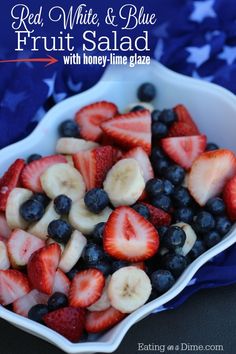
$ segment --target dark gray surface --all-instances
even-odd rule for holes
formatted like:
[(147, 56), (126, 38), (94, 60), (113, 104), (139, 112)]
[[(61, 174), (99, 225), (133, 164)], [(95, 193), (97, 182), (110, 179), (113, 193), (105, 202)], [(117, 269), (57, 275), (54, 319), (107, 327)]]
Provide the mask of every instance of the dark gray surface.
[[(178, 309), (150, 316), (134, 326), (128, 333), (119, 348), (114, 354), (160, 353), (160, 350), (153, 351), (149, 350), (145, 351), (137, 351), (138, 342), (148, 344), (154, 343), (158, 345), (166, 345), (165, 353), (213, 353), (236, 354), (236, 285), (215, 289), (204, 290), (196, 294)], [(27, 334), (0, 320), (0, 354), (62, 354), (63, 352), (43, 341)], [(209, 345), (217, 344), (224, 346), (224, 351), (215, 350), (210, 351), (204, 350), (200, 351), (174, 350), (167, 350), (167, 345), (174, 345), (182, 343)]]

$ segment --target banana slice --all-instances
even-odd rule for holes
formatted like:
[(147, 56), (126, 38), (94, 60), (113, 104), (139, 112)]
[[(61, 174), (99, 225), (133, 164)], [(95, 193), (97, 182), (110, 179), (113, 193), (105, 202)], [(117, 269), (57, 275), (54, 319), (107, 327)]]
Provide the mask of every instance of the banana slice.
[(115, 207), (123, 205), (132, 205), (138, 200), (142, 193), (145, 187), (145, 183), (143, 175), (138, 163), (135, 159), (127, 158), (119, 161), (114, 165), (108, 173), (104, 182), (104, 189), (107, 193), (111, 202)]
[(5, 270), (10, 268), (10, 263), (7, 251), (7, 248), (4, 242), (2, 241), (0, 241), (0, 270)]
[(184, 244), (177, 252), (184, 256), (188, 254), (194, 245), (197, 239), (197, 237), (195, 232), (192, 227), (188, 224), (183, 222), (180, 222), (175, 224), (175, 226), (182, 228), (186, 235), (186, 239)]
[(42, 187), (46, 194), (52, 199), (61, 194), (64, 194), (71, 198), (73, 202), (78, 199), (83, 197), (85, 193), (85, 184), (83, 178), (78, 170), (68, 164), (61, 163), (53, 165), (47, 169), (41, 177), (41, 181)]
[(91, 141), (87, 141), (83, 139), (71, 138), (61, 138), (57, 141), (56, 148), (56, 152), (60, 154), (72, 155), (80, 151), (85, 151), (99, 146), (100, 145), (96, 143)]
[(134, 107), (138, 106), (142, 106), (145, 109), (149, 110), (151, 113), (154, 109), (154, 106), (151, 104), (146, 102), (138, 101), (139, 102), (135, 102), (128, 105), (125, 111), (126, 112), (127, 112), (131, 111)]
[(90, 311), (103, 311), (109, 308), (111, 305), (108, 295), (108, 287), (111, 277), (112, 276), (108, 276), (105, 283), (101, 297), (93, 304), (87, 308)]
[(48, 233), (47, 231), (49, 223), (54, 220), (58, 219), (61, 217), (55, 211), (53, 202), (50, 202), (50, 203), (46, 209), (46, 210), (42, 218), (37, 222), (31, 226), (29, 227), (28, 232), (46, 241)]
[(29, 223), (22, 218), (20, 214), (20, 207), (26, 200), (30, 199), (33, 194), (32, 192), (27, 189), (21, 188), (14, 188), (10, 193), (7, 200), (6, 211), (6, 218), (8, 225), (11, 229), (19, 228), (25, 230)]
[(89, 211), (85, 205), (83, 199), (82, 199), (78, 201), (74, 203), (73, 203), (69, 213), (69, 221), (70, 223), (73, 227), (81, 232), (86, 235), (92, 233), (96, 225), (97, 224), (101, 222), (106, 222), (113, 210), (108, 207), (107, 207), (100, 213), (99, 214), (95, 214)]
[(131, 313), (144, 304), (145, 304), (151, 294), (152, 288), (150, 280), (146, 273), (144, 271), (133, 266), (127, 266), (129, 267), (124, 267), (116, 271), (112, 276), (108, 286), (108, 296), (110, 300), (112, 306), (118, 310), (123, 313)]
[(87, 243), (87, 239), (83, 236), (81, 232), (75, 230), (72, 234), (70, 239), (67, 244), (62, 254), (61, 259), (59, 264), (59, 268), (65, 273), (69, 272), (77, 262), (81, 256), (83, 250)]
[(189, 173), (187, 173), (186, 172), (185, 177), (182, 183), (182, 186), (188, 188), (188, 183)]

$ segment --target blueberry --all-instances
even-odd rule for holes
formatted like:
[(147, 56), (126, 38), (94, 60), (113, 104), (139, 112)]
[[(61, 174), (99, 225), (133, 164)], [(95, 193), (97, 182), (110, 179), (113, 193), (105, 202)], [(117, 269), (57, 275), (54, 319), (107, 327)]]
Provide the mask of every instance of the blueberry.
[(92, 241), (98, 244), (102, 244), (103, 240), (103, 234), (105, 226), (105, 222), (101, 222), (99, 223), (98, 223), (95, 227), (91, 236)]
[(160, 193), (163, 193), (164, 189), (164, 184), (162, 180), (157, 178), (153, 178), (153, 179), (148, 180), (146, 184), (145, 189), (149, 197), (153, 198), (157, 197)]
[(170, 168), (170, 163), (168, 159), (164, 158), (157, 160), (155, 164), (153, 164), (153, 168), (155, 173), (155, 175), (161, 176), (165, 175), (166, 170), (169, 166)]
[(168, 226), (161, 226), (157, 228), (158, 233), (161, 241), (162, 242), (165, 232), (168, 230)]
[(152, 123), (154, 123), (158, 121), (159, 121), (160, 113), (162, 113), (158, 110), (156, 109), (152, 111), (151, 115)]
[(152, 124), (152, 136), (154, 139), (158, 139), (165, 138), (168, 134), (168, 127), (163, 123), (158, 121)]
[(48, 307), (49, 311), (53, 311), (58, 309), (64, 307), (68, 306), (68, 300), (67, 296), (63, 293), (59, 292), (55, 292), (53, 295), (52, 294), (48, 300)]
[(203, 241), (198, 239), (197, 239), (194, 245), (190, 251), (188, 255), (189, 257), (192, 261), (199, 257), (202, 254), (206, 251), (206, 249)]
[(192, 202), (192, 198), (187, 188), (181, 186), (181, 187), (176, 188), (174, 193), (173, 194), (173, 200), (175, 207), (185, 207), (189, 206)]
[(42, 158), (42, 156), (38, 154), (34, 154), (30, 155), (27, 159), (27, 162), (28, 164), (34, 161), (38, 160)]
[(42, 193), (36, 193), (30, 198), (33, 200), (35, 200), (41, 203), (46, 208), (50, 201), (50, 200), (47, 196), (46, 194)]
[(166, 178), (171, 181), (174, 185), (180, 185), (183, 181), (185, 177), (185, 173), (184, 169), (180, 166), (176, 165), (172, 165), (168, 167), (167, 167), (164, 173)]
[(99, 188), (93, 188), (85, 194), (84, 201), (87, 208), (93, 213), (100, 213), (103, 209), (107, 207), (109, 203), (109, 199), (107, 194), (103, 189)]
[(79, 271), (80, 270), (75, 267), (73, 268), (68, 272), (66, 274), (68, 278), (72, 281), (75, 276)]
[(134, 205), (133, 204), (132, 208), (141, 215), (145, 218), (148, 219), (150, 218), (150, 212), (147, 206), (143, 204), (139, 203), (138, 203)]
[(54, 207), (56, 212), (60, 215), (68, 215), (69, 212), (72, 204), (72, 200), (68, 197), (67, 196), (62, 194), (62, 195), (57, 196), (54, 200)]
[(28, 314), (28, 318), (32, 320), (42, 324), (44, 323), (43, 318), (43, 316), (47, 314), (49, 311), (48, 306), (46, 305), (40, 304), (36, 304), (38, 305), (34, 305), (29, 311)]
[(25, 221), (32, 222), (37, 221), (41, 219), (45, 211), (43, 204), (42, 204), (36, 200), (30, 199), (26, 201), (20, 206), (20, 214)]
[(186, 235), (183, 229), (177, 226), (172, 226), (168, 228), (168, 229), (165, 233), (162, 244), (167, 247), (167, 248), (171, 250), (175, 250), (176, 248), (181, 247), (183, 246), (186, 240)]
[(176, 113), (171, 109), (165, 109), (161, 112), (159, 120), (163, 123), (167, 125), (168, 126), (169, 126), (174, 123), (177, 119)]
[(156, 94), (156, 90), (155, 86), (151, 83), (147, 82), (148, 83), (142, 83), (144, 84), (140, 85), (137, 92), (137, 96), (139, 100), (145, 102), (149, 102), (153, 100), (155, 98)]
[(129, 266), (130, 264), (129, 262), (120, 260), (115, 260), (117, 261), (113, 261), (112, 264), (112, 272), (114, 272), (120, 269), (121, 268)]
[(65, 137), (72, 137), (77, 138), (80, 136), (79, 127), (77, 123), (72, 120), (66, 120), (60, 124), (59, 128), (59, 132), (60, 136)]
[(217, 144), (213, 143), (208, 143), (206, 147), (205, 151), (212, 151), (220, 149), (219, 148), (219, 146)]
[(152, 202), (152, 205), (163, 210), (167, 212), (170, 212), (170, 210), (172, 207), (172, 203), (170, 197), (164, 194), (159, 194), (156, 198), (152, 199), (151, 204)]
[(96, 244), (92, 243), (90, 243), (86, 245), (86, 246), (83, 253), (83, 258), (86, 264), (92, 266), (90, 265), (95, 265), (103, 259), (104, 255), (104, 253), (101, 247)]
[(204, 211), (202, 211), (198, 213), (195, 220), (195, 224), (196, 228), (199, 233), (206, 233), (211, 230), (214, 229), (215, 225), (215, 221), (211, 213)]
[(153, 164), (160, 159), (165, 158), (165, 155), (163, 151), (160, 147), (155, 147), (157, 146), (153, 147), (151, 154), (151, 160)]
[(229, 232), (232, 226), (232, 224), (230, 220), (225, 216), (218, 216), (216, 219), (216, 231), (218, 231), (221, 236), (223, 236)]
[(152, 286), (152, 290), (147, 302), (149, 302), (155, 299), (159, 296), (159, 294)]
[(59, 219), (60, 220), (54, 220), (49, 223), (48, 228), (48, 235), (52, 238), (57, 242), (61, 243), (65, 243), (64, 244), (68, 242), (72, 233), (72, 228), (70, 224), (67, 221)]
[(93, 265), (89, 265), (93, 268), (95, 268), (101, 271), (104, 275), (105, 276), (107, 276), (112, 273), (112, 270), (111, 265), (108, 261), (103, 260), (99, 261), (97, 264)]
[(130, 111), (131, 112), (140, 111), (138, 110), (143, 110), (144, 108), (144, 107), (140, 105), (137, 105), (133, 107)]
[(167, 179), (163, 179), (163, 183), (164, 189), (163, 187), (164, 194), (168, 195), (172, 195), (174, 193), (175, 189), (174, 185), (168, 180)]
[(181, 207), (183, 208), (176, 209), (174, 212), (174, 214), (175, 222), (179, 222), (181, 221), (187, 223), (192, 223), (194, 215), (194, 210), (188, 207)]
[(223, 199), (222, 199), (218, 197), (214, 197), (210, 199), (209, 199), (206, 204), (206, 208), (208, 211), (214, 215), (219, 215), (224, 213), (225, 209), (225, 205)]
[(151, 279), (152, 287), (159, 293), (163, 293), (167, 291), (172, 287), (175, 282), (175, 279), (172, 274), (169, 270), (157, 270), (151, 274)]
[(221, 241), (221, 237), (219, 233), (217, 231), (213, 230), (203, 236), (203, 240), (207, 248), (211, 248), (212, 247)]
[(172, 253), (168, 253), (165, 257), (164, 260), (165, 266), (167, 270), (171, 271), (174, 276), (177, 277), (182, 274), (182, 272), (186, 269), (187, 265), (187, 261), (185, 257), (181, 255)]

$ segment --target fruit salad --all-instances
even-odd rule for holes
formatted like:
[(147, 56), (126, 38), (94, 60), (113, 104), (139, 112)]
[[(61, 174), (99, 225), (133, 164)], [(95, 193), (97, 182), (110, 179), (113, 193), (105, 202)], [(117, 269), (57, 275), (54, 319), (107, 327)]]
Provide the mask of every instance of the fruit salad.
[(186, 107), (181, 104), (169, 109), (160, 110), (154, 107), (153, 101), (158, 102), (158, 94), (154, 85), (150, 83), (143, 83), (137, 90), (137, 102), (128, 106), (125, 112), (120, 111), (115, 103), (106, 101), (94, 102), (78, 110), (75, 116), (62, 122), (58, 128), (58, 139), (53, 154), (43, 157), (36, 150), (25, 160), (19, 157), (0, 178), (0, 303), (9, 310), (54, 330), (73, 342), (78, 342), (91, 333), (101, 333), (115, 325), (135, 310), (169, 290), (184, 271), (188, 265), (208, 249), (216, 245), (230, 230), (236, 218), (236, 159), (233, 152), (208, 141), (206, 135), (200, 131)]

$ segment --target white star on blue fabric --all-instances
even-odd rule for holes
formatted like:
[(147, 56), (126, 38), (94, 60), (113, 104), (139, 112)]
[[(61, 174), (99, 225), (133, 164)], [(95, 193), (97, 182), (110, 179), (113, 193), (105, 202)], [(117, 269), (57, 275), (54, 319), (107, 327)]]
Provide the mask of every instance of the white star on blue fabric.
[(3, 107), (8, 108), (11, 112), (15, 112), (16, 109), (19, 104), (20, 103), (28, 97), (29, 96), (25, 93), (27, 92), (14, 92), (7, 90), (1, 103), (1, 107)]
[[(23, 59), (32, 57), (32, 52), (29, 50), (26, 50), (18, 52), (17, 58), (19, 59)], [(17, 61), (16, 66), (24, 65), (23, 64), (29, 67), (29, 68), (33, 68), (33, 64), (30, 62), (18, 62)]]
[(163, 38), (167, 38), (168, 36), (167, 27), (168, 29), (169, 23), (167, 22), (165, 22), (159, 25), (154, 29), (153, 33), (156, 37)]
[(213, 8), (214, 2), (214, 0), (205, 0), (203, 1), (195, 1), (194, 4), (194, 9), (191, 15), (190, 16), (190, 20), (201, 23), (205, 18), (210, 17), (215, 18), (217, 15)]
[(45, 109), (42, 107), (40, 107), (36, 113), (32, 120), (32, 122), (39, 122), (43, 117), (46, 113)]
[(226, 61), (228, 65), (232, 65), (236, 58), (236, 46), (233, 47), (229, 46), (224, 46), (223, 52), (218, 55), (219, 58), (224, 60)]
[(80, 81), (76, 83), (75, 84), (71, 78), (70, 76), (67, 82), (67, 85), (70, 90), (75, 92), (79, 92), (80, 91), (82, 86), (82, 82)]
[(197, 278), (192, 278), (187, 285), (188, 286), (194, 285), (197, 281)]
[(51, 78), (44, 79), (43, 81), (48, 87), (48, 93), (47, 97), (49, 97), (53, 94), (54, 90), (55, 83), (56, 77), (57, 74), (55, 72)]
[(154, 57), (158, 60), (160, 60), (163, 54), (164, 50), (164, 44), (163, 39), (160, 38), (157, 43), (154, 51)]
[(65, 98), (66, 98), (67, 94), (65, 92), (62, 92), (58, 93), (54, 93), (53, 96), (55, 102), (57, 103), (61, 101)]
[(197, 67), (199, 67), (205, 62), (209, 59), (211, 49), (209, 44), (207, 44), (201, 47), (187, 47), (186, 49), (190, 54), (188, 58), (187, 57), (187, 62), (190, 63), (196, 64)]
[(214, 76), (208, 76), (204, 77), (199, 75), (197, 71), (193, 71), (192, 76), (194, 78), (210, 82), (214, 79)]

